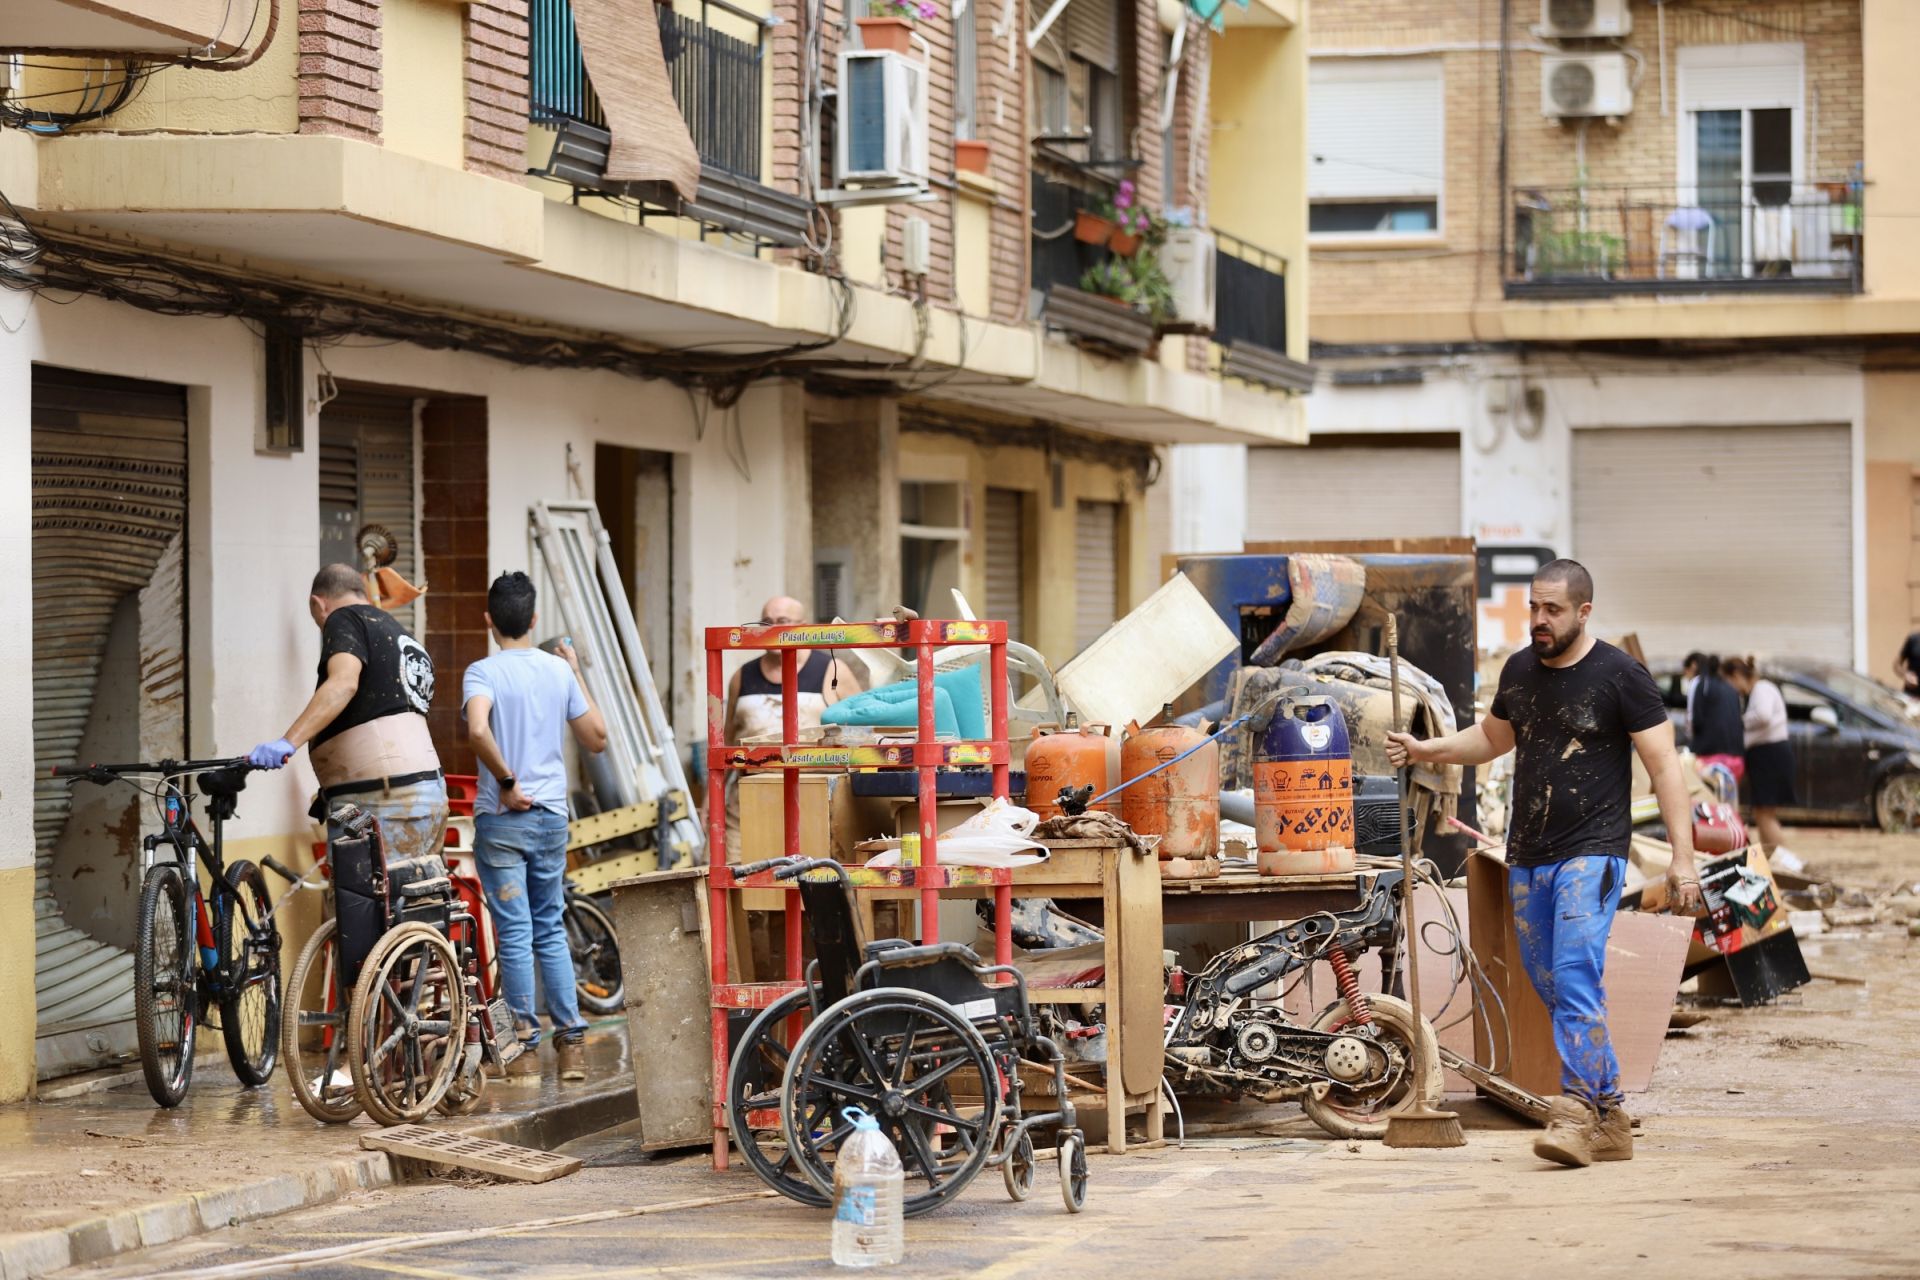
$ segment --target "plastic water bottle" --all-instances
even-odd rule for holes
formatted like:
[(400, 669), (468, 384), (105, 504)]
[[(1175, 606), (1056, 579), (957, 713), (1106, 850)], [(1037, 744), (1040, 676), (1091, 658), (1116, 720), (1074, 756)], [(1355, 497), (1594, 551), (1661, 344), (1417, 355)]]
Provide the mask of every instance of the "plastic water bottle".
[(840, 1146), (835, 1161), (831, 1255), (836, 1266), (871, 1267), (901, 1262), (904, 1251), (903, 1214), (903, 1167), (894, 1146), (871, 1115), (858, 1108), (846, 1108), (842, 1113), (855, 1130)]

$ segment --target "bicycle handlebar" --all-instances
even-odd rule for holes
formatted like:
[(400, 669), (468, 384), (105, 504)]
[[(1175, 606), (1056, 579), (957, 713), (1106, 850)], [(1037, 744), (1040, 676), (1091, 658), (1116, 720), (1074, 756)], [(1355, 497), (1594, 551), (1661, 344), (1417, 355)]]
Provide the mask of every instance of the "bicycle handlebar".
[(252, 766), (246, 757), (111, 764), (90, 763), (52, 766), (49, 777), (102, 782), (120, 775), (141, 773), (174, 776), (236, 767), (251, 770)]

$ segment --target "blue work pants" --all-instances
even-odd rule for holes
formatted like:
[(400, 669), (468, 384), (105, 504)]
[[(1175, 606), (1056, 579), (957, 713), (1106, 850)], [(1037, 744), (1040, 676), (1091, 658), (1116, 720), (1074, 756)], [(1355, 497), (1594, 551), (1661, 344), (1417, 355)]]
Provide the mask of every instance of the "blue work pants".
[(1522, 964), (1549, 1013), (1562, 1067), (1562, 1092), (1604, 1113), (1622, 1104), (1618, 1062), (1609, 1040), (1603, 974), (1607, 941), (1625, 871), (1626, 859), (1607, 856), (1582, 856), (1544, 865), (1509, 868), (1509, 883)]

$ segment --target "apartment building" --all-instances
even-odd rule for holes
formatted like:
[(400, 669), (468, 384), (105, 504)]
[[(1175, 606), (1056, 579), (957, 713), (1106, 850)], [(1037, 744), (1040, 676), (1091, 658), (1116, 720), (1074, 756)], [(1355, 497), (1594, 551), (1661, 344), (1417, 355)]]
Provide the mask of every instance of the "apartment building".
[[(431, 725), (449, 768), (471, 768), (452, 692), (489, 643), (480, 615), (489, 578), (534, 563), (527, 509), (537, 499), (593, 500), (603, 515), (683, 746), (704, 733), (702, 626), (750, 618), (772, 594), (809, 596), (818, 615), (871, 616), (899, 603), (948, 614), (952, 587), (1061, 662), (1154, 585), (1143, 497), (1170, 443), (1284, 443), (1304, 438), (1306, 58), (1303, 0), (1227, 4), (1102, 0), (844, 7), (832, 0), (297, 0), (18, 0), (0, 14), (0, 416), (0, 565), (32, 584), (32, 616), (0, 634), (0, 829), (0, 1098), (129, 1052), (135, 840), (150, 819), (118, 798), (35, 784), (47, 765), (76, 757), (236, 754), (282, 730), (311, 691), (316, 640), (303, 606), (317, 564), (356, 556), (367, 525), (389, 530), (402, 574), (428, 591), (404, 611), (434, 658), (442, 691)], [(305, 863), (311, 776), (303, 763), (248, 787), (227, 853)], [(1144, 249), (1098, 231), (1114, 204), (1151, 212)]]
[(1656, 658), (1696, 649), (1822, 658), (1888, 678), (1900, 640), (1920, 623), (1920, 363), (1920, 150), (1910, 127), (1920, 95), (1908, 56), (1920, 43), (1920, 6), (1889, 0), (1319, 0), (1311, 32), (1310, 170), (1311, 340), (1319, 381), (1307, 403), (1312, 442), (1305, 450), (1179, 450), (1174, 474), (1192, 487), (1174, 529), (1194, 551), (1309, 538), (1471, 536), (1481, 548), (1481, 645), (1499, 651), (1525, 642), (1525, 584), (1535, 564), (1559, 554), (1584, 560), (1597, 575), (1596, 625), (1609, 636), (1633, 631)]

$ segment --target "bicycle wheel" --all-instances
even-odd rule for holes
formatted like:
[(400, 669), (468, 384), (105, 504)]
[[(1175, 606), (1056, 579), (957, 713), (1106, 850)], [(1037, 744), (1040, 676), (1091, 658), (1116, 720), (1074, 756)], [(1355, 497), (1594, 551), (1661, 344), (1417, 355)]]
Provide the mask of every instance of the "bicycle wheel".
[(793, 1200), (812, 1207), (826, 1207), (831, 1199), (814, 1187), (797, 1166), (780, 1120), (783, 1080), (789, 1057), (787, 1026), (788, 1020), (809, 1011), (811, 995), (804, 987), (781, 997), (756, 1016), (733, 1048), (725, 1104), (729, 1130), (743, 1158), (766, 1185)]
[(460, 1064), (465, 1031), (465, 996), (457, 957), (448, 939), (428, 925), (413, 922), (390, 930), (377, 943), (364, 964), (349, 1007), (350, 1066), (358, 1099), (374, 1119), (387, 1126), (411, 1123), (424, 1118), (445, 1095)]
[(564, 909), (563, 922), (573, 960), (580, 1007), (590, 1013), (608, 1015), (620, 1013), (624, 1007), (624, 992), (620, 958), (612, 922), (603, 909), (589, 897), (569, 895)]
[(196, 955), (190, 895), (178, 864), (158, 863), (149, 870), (142, 885), (135, 951), (135, 1000), (136, 1028), (144, 1077), (152, 1097), (161, 1107), (177, 1107), (190, 1085), (197, 1025)]
[(292, 1092), (307, 1114), (324, 1123), (345, 1123), (357, 1117), (363, 1109), (356, 1094), (348, 1063), (347, 1010), (349, 995), (340, 969), (336, 920), (329, 918), (311, 935), (288, 977), (281, 1027), (281, 1053)]
[(224, 957), (230, 978), (226, 996), (221, 1001), (221, 1025), (230, 1063), (241, 1083), (253, 1088), (270, 1082), (279, 1049), (281, 1010), (280, 937), (269, 915), (271, 904), (263, 871), (251, 861), (239, 860), (230, 865), (226, 873), (230, 892), (224, 899), (222, 909), (227, 918)]

